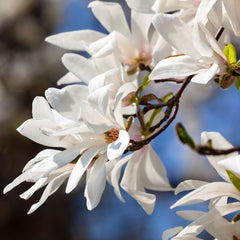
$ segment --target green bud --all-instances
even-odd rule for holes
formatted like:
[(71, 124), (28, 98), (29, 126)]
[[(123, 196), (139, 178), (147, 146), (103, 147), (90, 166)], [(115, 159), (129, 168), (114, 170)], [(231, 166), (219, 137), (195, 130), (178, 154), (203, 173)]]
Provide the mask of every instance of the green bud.
[(177, 123), (175, 129), (176, 127), (176, 131), (178, 136), (180, 140), (183, 144), (187, 144), (189, 147), (194, 148), (195, 148), (195, 144), (193, 140), (189, 135), (181, 123)]

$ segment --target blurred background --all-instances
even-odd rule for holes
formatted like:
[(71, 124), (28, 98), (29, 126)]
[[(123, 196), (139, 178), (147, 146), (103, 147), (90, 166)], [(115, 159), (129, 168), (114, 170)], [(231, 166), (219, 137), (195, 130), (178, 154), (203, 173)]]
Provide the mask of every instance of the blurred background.
[[(35, 96), (44, 96), (44, 91), (49, 87), (56, 87), (56, 81), (67, 72), (60, 61), (64, 51), (44, 42), (45, 37), (60, 32), (84, 29), (94, 29), (105, 32), (87, 7), (90, 0), (0, 0), (0, 7), (0, 148), (0, 159), (1, 163), (0, 174), (1, 190), (10, 182), (21, 173), (22, 167), (44, 147), (33, 142), (17, 133), (16, 128), (31, 116), (31, 104)], [(162, 232), (168, 228), (188, 224), (175, 214), (175, 210), (168, 209), (180, 196), (176, 196), (172, 193), (158, 193), (155, 209), (151, 216), (146, 215), (134, 199), (123, 193), (126, 203), (120, 202), (114, 194), (112, 187), (107, 186), (99, 206), (91, 212), (87, 210), (82, 186), (68, 196), (64, 192), (64, 187), (60, 188), (43, 206), (31, 215), (26, 214), (31, 205), (39, 200), (41, 194), (41, 190), (26, 202), (17, 196), (32, 184), (24, 183), (5, 195), (1, 194), (0, 201), (0, 239), (5, 240), (51, 240), (116, 240), (127, 239), (150, 240), (161, 239)], [(200, 142), (200, 135), (202, 131), (219, 131), (234, 145), (240, 145), (240, 136), (237, 132), (240, 117), (239, 112), (240, 92), (233, 86), (227, 90), (222, 90), (215, 83), (211, 83), (206, 86), (192, 84), (185, 93), (177, 120), (182, 122), (198, 143)], [(166, 167), (171, 184), (175, 186), (182, 180), (192, 178), (202, 180), (214, 181), (219, 180), (217, 175), (207, 162), (206, 158), (199, 156), (180, 143), (175, 134), (174, 125), (153, 142), (153, 147), (159, 155)], [(123, 3), (127, 15), (129, 18), (129, 11)], [(166, 85), (166, 89), (160, 89), (167, 92), (169, 86)], [(206, 235), (204, 239), (212, 239)]]

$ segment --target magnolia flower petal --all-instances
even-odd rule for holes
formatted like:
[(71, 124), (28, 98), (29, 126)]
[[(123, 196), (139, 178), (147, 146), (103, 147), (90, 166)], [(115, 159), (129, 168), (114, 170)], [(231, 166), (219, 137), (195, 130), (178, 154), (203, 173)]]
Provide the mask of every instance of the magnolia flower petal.
[[(209, 140), (211, 140), (212, 147), (216, 149), (229, 149), (233, 147), (232, 144), (227, 141), (220, 133), (216, 132), (202, 132), (201, 137), (201, 143), (204, 145), (206, 145)], [(228, 158), (233, 158), (238, 156), (238, 152), (237, 151), (226, 155), (212, 156), (211, 155), (207, 156), (208, 160), (218, 173), (224, 180), (229, 181), (229, 178), (224, 167), (218, 164), (221, 160)]]
[(63, 166), (72, 161), (82, 153), (85, 149), (95, 145), (99, 143), (99, 141), (89, 140), (91, 141), (85, 141), (81, 143), (75, 145), (66, 149), (66, 150), (60, 152), (55, 155), (51, 156), (48, 158), (34, 165), (31, 170), (33, 172), (44, 173), (52, 171), (58, 168)]
[(192, 210), (185, 210), (181, 211), (177, 211), (176, 214), (181, 217), (189, 221), (194, 221), (200, 217), (205, 214), (205, 212)]
[(94, 157), (106, 147), (98, 146), (94, 146), (90, 148), (85, 152), (82, 155), (78, 160), (74, 168), (73, 169), (68, 181), (66, 188), (66, 192), (67, 194), (71, 192), (77, 185), (81, 178), (84, 173)]
[(154, 26), (156, 29), (166, 41), (180, 52), (180, 53), (185, 54), (192, 56), (196, 58), (200, 56), (199, 53), (194, 46), (193, 42), (192, 41), (192, 31), (190, 27), (179, 18), (176, 16), (172, 14), (163, 14), (161, 13), (154, 16), (152, 21)]
[(113, 31), (105, 37), (100, 39), (97, 41), (96, 41), (90, 45), (90, 50), (93, 56), (93, 57), (97, 58), (101, 58), (106, 56), (112, 53), (117, 52), (117, 40), (116, 33), (117, 32)]
[(100, 201), (103, 192), (105, 187), (106, 181), (106, 172), (105, 165), (107, 158), (106, 154), (102, 154), (104, 155), (100, 155), (93, 165), (89, 170), (88, 176), (85, 189), (84, 196), (86, 197), (87, 201), (87, 206), (88, 210), (92, 210), (97, 206)]
[(152, 190), (161, 191), (169, 191), (174, 189), (170, 186), (167, 176), (167, 173), (165, 168), (158, 156), (150, 145), (149, 144), (146, 148), (142, 157), (142, 162), (144, 159), (144, 163), (142, 166), (142, 170), (141, 174), (143, 181), (144, 187)]
[(120, 4), (116, 3), (102, 2), (98, 1), (94, 1), (89, 4), (89, 6), (92, 10), (92, 11), (95, 16), (99, 21), (108, 31), (108, 32), (117, 31), (127, 36), (130, 36), (130, 32), (127, 21), (126, 20), (125, 15)]
[(57, 85), (63, 85), (68, 84), (79, 83), (81, 81), (77, 76), (70, 72), (67, 73), (57, 81)]
[(221, 182), (212, 182), (214, 183), (210, 183), (206, 184), (199, 188), (193, 191), (186, 195), (171, 206), (171, 209), (175, 207), (199, 203), (205, 201), (218, 197), (227, 196), (240, 200), (240, 195), (238, 191), (231, 183)]
[(152, 5), (153, 5), (155, 0), (151, 0), (145, 1), (147, 0), (126, 0), (127, 3), (130, 8), (138, 12), (149, 13), (153, 13), (152, 9), (151, 11)]
[(16, 178), (9, 184), (4, 188), (3, 192), (4, 194), (8, 192), (14, 188), (21, 183), (25, 181), (26, 181), (33, 176), (33, 173), (32, 173), (28, 171), (26, 172), (25, 172), (20, 175)]
[(224, 169), (226, 170), (224, 171), (229, 170), (235, 174), (239, 177), (240, 177), (240, 155), (236, 155), (238, 156), (228, 158), (220, 161), (219, 160), (218, 165), (220, 165)]
[(216, 75), (219, 71), (219, 66), (217, 62), (214, 62), (210, 68), (203, 71), (194, 76), (191, 81), (197, 83), (202, 84), (206, 84), (216, 76)]
[(48, 119), (54, 121), (54, 119), (52, 111), (48, 103), (44, 97), (35, 97), (32, 103), (32, 111), (33, 119), (39, 120), (44, 119)]
[(183, 228), (184, 227), (179, 226), (181, 227), (176, 227), (169, 229), (165, 230), (162, 235), (162, 240), (168, 240), (175, 235), (180, 232)]
[(239, 11), (238, 6), (239, 8), (239, 1), (237, 0), (233, 0), (231, 1), (227, 0), (223, 0), (224, 6), (226, 10), (229, 20), (229, 21), (236, 36), (240, 36), (240, 24)]
[(101, 38), (105, 36), (105, 34), (92, 30), (82, 30), (78, 31), (75, 31), (62, 33), (50, 36), (45, 39), (45, 41), (62, 48), (70, 50), (83, 51), (88, 51), (89, 44), (96, 41)]
[(118, 139), (112, 143), (108, 144), (107, 149), (107, 156), (109, 160), (111, 160), (116, 159), (122, 155), (127, 147), (130, 140), (129, 134), (124, 130), (120, 130), (119, 133)]
[(44, 159), (56, 154), (60, 152), (59, 150), (50, 149), (46, 149), (41, 151), (36, 155), (36, 156), (27, 163), (23, 169), (23, 173), (24, 172), (32, 167), (35, 163), (39, 162)]
[(142, 182), (141, 175), (141, 157), (143, 153), (144, 149), (143, 151), (142, 149), (132, 154), (131, 158), (126, 167), (121, 182), (121, 187), (139, 203), (146, 213), (150, 215), (153, 211), (156, 199), (156, 197), (154, 194), (146, 193)]
[(33, 204), (28, 212), (28, 214), (30, 214), (34, 212), (36, 210), (46, 201), (48, 197), (58, 190), (58, 188), (62, 185), (65, 180), (70, 174), (71, 171), (66, 171), (68, 172), (65, 172), (55, 178), (48, 184), (43, 193), (38, 203)]
[(56, 129), (57, 125), (53, 122), (47, 119), (39, 120), (30, 119), (26, 121), (23, 124), (17, 128), (17, 130), (21, 135), (25, 136), (33, 141), (34, 141), (40, 144), (50, 147), (63, 147), (65, 148), (67, 144), (64, 140), (57, 137), (55, 137), (47, 136), (42, 130), (42, 128), (52, 129)]
[(84, 82), (87, 84), (88, 84), (89, 80), (97, 75), (98, 75), (95, 65), (91, 59), (87, 59), (77, 54), (69, 53), (67, 53), (62, 57), (62, 61), (66, 68), (80, 79), (78, 80)]
[(41, 178), (31, 187), (26, 191), (20, 195), (21, 198), (26, 200), (30, 198), (35, 192), (47, 184), (47, 182), (48, 178), (46, 177), (42, 177), (44, 178)]
[(198, 62), (197, 60), (189, 56), (185, 55), (181, 55), (181, 56), (167, 58), (159, 62), (153, 70), (149, 77), (150, 80), (164, 79), (167, 78), (175, 78), (182, 79), (188, 76), (196, 74), (202, 72), (202, 69), (206, 69), (206, 65), (203, 63)]
[(124, 164), (129, 161), (130, 158), (131, 160), (132, 154), (130, 154), (119, 160), (115, 160), (108, 161), (106, 165), (108, 170), (108, 176), (107, 178), (110, 184), (114, 187), (114, 191), (117, 197), (123, 202), (125, 202), (125, 201), (122, 196), (121, 193), (119, 186), (119, 180), (121, 172), (121, 170)]
[(195, 189), (200, 187), (208, 183), (209, 182), (194, 180), (188, 180), (184, 181), (179, 184), (178, 185), (175, 190), (175, 194), (177, 194), (183, 191), (187, 191)]

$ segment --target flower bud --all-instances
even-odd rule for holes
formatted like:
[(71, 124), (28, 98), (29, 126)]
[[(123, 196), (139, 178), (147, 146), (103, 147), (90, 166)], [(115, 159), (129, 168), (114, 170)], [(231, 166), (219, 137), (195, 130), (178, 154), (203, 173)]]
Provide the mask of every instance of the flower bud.
[(222, 74), (219, 78), (219, 83), (218, 83), (221, 88), (226, 89), (228, 88), (235, 82), (236, 78), (237, 77), (230, 75), (232, 74), (226, 73)]

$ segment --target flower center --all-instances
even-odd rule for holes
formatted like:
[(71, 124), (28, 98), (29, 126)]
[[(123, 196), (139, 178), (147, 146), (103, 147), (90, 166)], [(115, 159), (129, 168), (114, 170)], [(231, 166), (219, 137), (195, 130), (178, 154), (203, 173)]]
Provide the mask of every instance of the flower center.
[(119, 136), (119, 130), (117, 130), (113, 128), (109, 130), (104, 133), (105, 137), (105, 141), (108, 145), (109, 144), (117, 140)]

